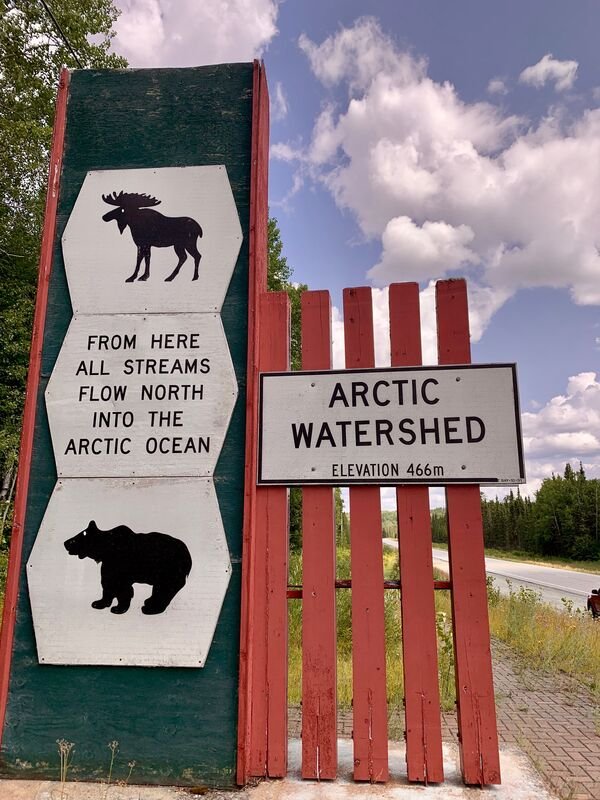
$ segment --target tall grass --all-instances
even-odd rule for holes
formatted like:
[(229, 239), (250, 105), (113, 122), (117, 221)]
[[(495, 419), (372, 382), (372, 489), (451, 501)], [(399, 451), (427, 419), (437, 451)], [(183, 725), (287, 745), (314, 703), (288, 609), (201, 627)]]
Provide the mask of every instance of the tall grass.
[[(402, 707), (404, 692), (401, 644), (402, 640), (400, 598), (400, 591), (393, 589), (385, 590), (384, 601), (386, 648), (387, 690), (388, 703), (391, 710)], [(350, 708), (352, 703), (352, 664), (351, 589), (339, 589), (336, 593), (337, 621), (337, 661), (338, 705), (343, 708)], [(301, 637), (302, 633), (302, 600), (291, 599), (289, 603), (289, 677), (288, 688), (290, 705), (299, 705), (301, 701), (302, 671)], [(437, 616), (438, 642), (440, 666), (440, 687), (443, 707), (447, 710), (453, 707), (455, 699), (451, 625), (448, 611), (440, 606)], [(399, 577), (398, 553), (387, 549), (383, 552), (383, 571), (386, 579), (393, 580)], [(337, 579), (350, 579), (350, 549), (338, 547), (337, 560)], [(302, 581), (301, 554), (293, 553), (290, 558), (290, 584), (300, 585)], [(440, 603), (437, 596), (446, 592), (436, 592), (436, 603)]]
[(590, 689), (595, 697), (600, 701), (600, 621), (594, 621), (590, 614), (574, 608), (572, 603), (565, 602), (565, 611), (560, 611), (542, 603), (539, 592), (522, 587), (515, 589), (509, 584), (510, 591), (508, 596), (502, 596), (489, 579), (488, 598), (491, 634), (507, 644), (518, 654), (526, 660), (528, 666), (550, 672), (567, 674), (580, 681)]
[[(502, 596), (489, 579), (488, 598), (491, 635), (509, 645), (533, 669), (570, 675), (589, 688), (600, 701), (600, 621), (594, 621), (589, 614), (575, 610), (567, 604), (562, 612), (542, 603), (538, 593), (526, 588), (511, 589), (509, 596)], [(385, 626), (388, 705), (391, 711), (403, 705), (402, 636), (399, 590), (385, 590)], [(435, 591), (440, 691), (442, 709), (451, 710), (455, 704), (454, 659), (453, 654), (451, 610), (449, 591)], [(344, 709), (352, 705), (352, 656), (351, 589), (340, 589), (336, 592), (337, 608), (337, 639), (338, 703)], [(301, 637), (302, 633), (302, 600), (289, 600), (289, 703), (298, 706), (301, 701), (302, 671)], [(382, 557), (385, 579), (398, 579), (398, 553), (385, 549)], [(350, 578), (350, 550), (340, 547), (337, 557), (337, 578), (342, 579)], [(301, 554), (293, 553), (290, 560), (290, 583), (300, 585), (302, 581)]]

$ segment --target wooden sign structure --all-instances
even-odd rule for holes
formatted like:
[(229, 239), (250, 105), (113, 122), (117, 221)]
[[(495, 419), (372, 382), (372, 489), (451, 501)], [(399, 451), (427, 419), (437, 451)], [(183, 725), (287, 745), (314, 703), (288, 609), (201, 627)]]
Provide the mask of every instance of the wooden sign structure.
[(124, 763), (137, 762), (133, 781), (230, 786), (235, 780), (242, 543), (244, 501), (246, 378), (254, 354), (248, 352), (249, 286), (266, 290), (266, 268), (257, 265), (257, 236), (266, 238), (267, 208), (258, 209), (255, 200), (268, 155), (264, 145), (268, 103), (264, 68), (256, 62), (190, 69), (63, 72), (58, 97), (6, 598), (0, 658), (0, 720), (4, 774), (48, 778), (58, 775), (57, 738), (74, 742), (77, 754), (73, 767), (79, 779), (95, 775), (110, 741), (118, 740)]
[[(411, 782), (436, 783), (444, 780), (434, 590), (451, 591), (460, 757), (464, 784), (481, 786), (501, 783), (490, 646), (479, 486), (470, 483), (446, 487), (449, 535), (450, 581), (433, 580), (429, 497), (424, 475), (419, 486), (397, 480), (400, 577), (401, 598), (407, 776)], [(303, 588), (287, 590), (287, 550), (280, 545), (287, 537), (286, 488), (268, 483), (254, 487), (253, 554), (254, 572), (246, 583), (251, 627), (248, 636), (253, 647), (251, 717), (248, 729), (240, 728), (239, 783), (251, 776), (283, 777), (287, 770), (287, 621), (285, 597), (303, 600), (302, 776), (311, 779), (335, 779), (337, 771), (336, 603), (336, 545), (332, 488), (310, 484), (310, 467), (303, 490)], [(343, 582), (352, 592), (354, 780), (384, 783), (389, 779), (383, 574), (379, 485), (350, 485), (351, 581)], [(347, 373), (288, 374), (289, 386), (300, 385), (316, 391), (319, 380), (335, 392), (335, 383), (362, 378), (361, 391), (385, 371), (364, 373), (375, 366), (372, 299), (369, 287), (344, 289), (344, 323)], [(449, 279), (436, 284), (439, 366), (470, 364), (470, 354), (466, 281)], [(416, 369), (421, 363), (419, 287), (415, 282), (389, 286), (391, 366)], [(331, 305), (328, 292), (307, 291), (302, 298), (302, 365), (304, 370), (328, 370), (331, 365)], [(261, 318), (258, 338), (259, 370), (265, 374), (284, 371), (290, 314), (285, 295), (274, 294), (261, 297)], [(523, 478), (516, 411), (509, 368), (508, 428), (513, 434), (510, 467), (515, 483)], [(446, 374), (462, 378), (471, 372), (467, 366), (453, 367)], [(277, 425), (291, 418), (281, 404)], [(296, 413), (311, 414), (306, 404)]]
[[(109, 743), (118, 739), (125, 762), (135, 760), (137, 782), (227, 785), (257, 776), (283, 777), (287, 766), (288, 492), (285, 485), (258, 485), (259, 373), (289, 370), (289, 301), (284, 293), (266, 293), (267, 241), (268, 94), (264, 68), (256, 62), (185, 70), (83, 71), (62, 75), (58, 99), (0, 653), (0, 720), (4, 774), (48, 778), (58, 776), (57, 738), (77, 745), (77, 778), (94, 777)], [(443, 780), (434, 589), (451, 589), (462, 772), (465, 784), (499, 784), (500, 776), (490, 653), (479, 488), (476, 484), (447, 486), (451, 581), (433, 582), (428, 487), (397, 482), (408, 779), (435, 783)], [(325, 484), (303, 488), (303, 699), (302, 776), (330, 780), (337, 775), (335, 551), (333, 489)], [(354, 779), (384, 782), (389, 776), (380, 494), (378, 484), (351, 486)], [(470, 360), (466, 284), (443, 280), (436, 287), (439, 365), (467, 365)], [(419, 368), (421, 360), (418, 284), (390, 286), (391, 367)], [(371, 292), (360, 287), (344, 291), (346, 368), (361, 371), (375, 368)], [(306, 292), (302, 299), (303, 370), (331, 370), (331, 308), (328, 292)], [(173, 115), (173, 97), (187, 113)], [(89, 223), (89, 238), (78, 230)]]

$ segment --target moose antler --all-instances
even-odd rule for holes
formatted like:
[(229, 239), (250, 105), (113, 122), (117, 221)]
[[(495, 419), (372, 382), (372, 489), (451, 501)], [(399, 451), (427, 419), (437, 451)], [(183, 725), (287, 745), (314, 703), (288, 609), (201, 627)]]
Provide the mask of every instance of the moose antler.
[(152, 207), (160, 204), (162, 202), (147, 194), (131, 193), (126, 193), (121, 190), (118, 194), (114, 192), (108, 195), (102, 195), (103, 201), (111, 205), (117, 206), (135, 208)]
[(113, 195), (102, 195), (102, 200), (108, 204), (118, 206), (122, 205), (122, 198), (124, 193), (121, 191), (118, 196), (116, 192), (111, 193)]

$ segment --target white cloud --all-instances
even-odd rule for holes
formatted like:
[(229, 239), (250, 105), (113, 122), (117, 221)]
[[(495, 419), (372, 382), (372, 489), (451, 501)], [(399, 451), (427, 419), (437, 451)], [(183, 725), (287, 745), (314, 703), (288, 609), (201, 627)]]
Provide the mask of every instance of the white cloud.
[(539, 488), (543, 479), (554, 473), (562, 475), (566, 462), (577, 465), (581, 459), (588, 477), (600, 477), (600, 463), (598, 459), (600, 452), (600, 383), (596, 372), (583, 372), (569, 378), (565, 393), (554, 397), (536, 411), (522, 413), (522, 422), (528, 484), (525, 491), (531, 493)]
[(287, 98), (282, 85), (278, 80), (275, 85), (275, 90), (272, 98), (271, 99), (271, 116), (274, 121), (280, 121), (286, 117), (289, 109)]
[(399, 216), (389, 221), (382, 235), (383, 252), (381, 261), (369, 270), (368, 275), (376, 284), (384, 283), (388, 274), (401, 269), (406, 280), (423, 280), (434, 274), (440, 275), (457, 270), (463, 265), (477, 260), (476, 256), (467, 246), (474, 238), (473, 232), (468, 226), (462, 225), (455, 227), (444, 222), (434, 222), (426, 221), (420, 228), (408, 216)]
[(316, 76), (326, 85), (332, 86), (342, 81), (347, 81), (352, 89), (365, 89), (371, 82), (373, 75), (380, 73), (391, 75), (401, 83), (410, 83), (424, 74), (426, 64), (425, 60), (418, 60), (407, 54), (398, 53), (392, 40), (384, 34), (376, 20), (369, 17), (363, 17), (351, 28), (343, 28), (336, 34), (327, 38), (321, 45), (316, 45), (303, 33), (299, 39), (299, 45), (308, 58), (312, 69)]
[[(299, 43), (318, 79), (325, 85), (347, 88), (348, 100), (337, 106), (329, 101), (316, 118), (311, 139), (305, 147), (272, 148), (272, 154), (298, 164), (297, 173), (328, 188), (338, 206), (353, 213), (364, 236), (381, 241), (381, 256), (367, 274), (376, 287), (411, 278), (423, 281), (461, 272), (469, 277), (474, 335), (479, 337), (496, 310), (520, 288), (546, 286), (569, 289), (575, 304), (600, 304), (600, 193), (600, 109), (587, 110), (576, 119), (568, 119), (559, 106), (552, 108), (540, 123), (526, 127), (526, 121), (505, 113), (492, 103), (465, 103), (450, 83), (438, 83), (428, 76), (426, 62), (398, 48), (373, 19), (364, 18), (317, 44), (302, 36)], [(555, 59), (550, 66), (557, 82), (568, 81), (572, 71), (557, 72)]]
[(488, 82), (487, 89), (488, 93), (493, 94), (506, 95), (508, 91), (505, 80), (502, 78), (493, 78)]
[(127, 58), (133, 67), (168, 66), (190, 66), (215, 63), (248, 61), (260, 55), (277, 32), (278, 0), (205, 0), (199, 3), (194, 0), (115, 0), (122, 13), (114, 26), (117, 33), (113, 48)]
[(541, 58), (539, 62), (524, 69), (519, 76), (519, 82), (527, 84), (539, 88), (543, 87), (547, 83), (554, 83), (555, 91), (562, 91), (572, 88), (575, 82), (578, 66), (578, 62), (573, 60), (567, 60), (563, 61), (553, 58), (552, 54), (548, 53)]

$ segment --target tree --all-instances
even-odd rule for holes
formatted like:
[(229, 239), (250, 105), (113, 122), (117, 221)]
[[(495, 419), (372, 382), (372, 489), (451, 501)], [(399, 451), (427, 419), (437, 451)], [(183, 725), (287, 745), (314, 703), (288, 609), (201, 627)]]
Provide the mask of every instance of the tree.
[(291, 343), (290, 351), (291, 369), (296, 370), (301, 369), (301, 294), (308, 289), (307, 284), (296, 284), (291, 281), (292, 271), (287, 262), (287, 258), (282, 254), (283, 246), (280, 230), (276, 218), (269, 218), (268, 225), (268, 262), (267, 287), (269, 291), (286, 291), (290, 299), (291, 313)]
[[(0, 205), (0, 391), (0, 499), (6, 499), (16, 467), (30, 340), (46, 182), (57, 84), (61, 66), (78, 67), (77, 62), (42, 3), (31, 0), (11, 0), (4, 3), (0, 23), (0, 186), (2, 201)], [(111, 0), (64, 0), (52, 10), (57, 21), (83, 66), (97, 68), (126, 66), (125, 60), (109, 52), (113, 24), (119, 13)]]
[[(280, 231), (276, 218), (269, 218), (268, 225), (268, 254), (267, 287), (268, 291), (286, 291), (290, 299), (291, 313), (290, 351), (291, 369), (296, 370), (301, 369), (301, 295), (308, 287), (304, 284), (295, 284), (291, 282), (292, 272), (283, 253), (283, 245)], [(300, 488), (291, 488), (290, 493), (290, 547), (294, 550), (300, 549), (302, 540), (302, 493)]]

